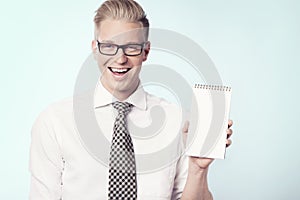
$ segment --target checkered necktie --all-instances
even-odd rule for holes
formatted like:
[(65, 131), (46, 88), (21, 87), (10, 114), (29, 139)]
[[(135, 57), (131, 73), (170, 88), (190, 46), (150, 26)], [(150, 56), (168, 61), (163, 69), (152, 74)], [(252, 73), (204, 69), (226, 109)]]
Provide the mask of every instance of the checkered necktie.
[(134, 151), (132, 141), (127, 128), (126, 121), (126, 117), (130, 110), (131, 110), (132, 104), (125, 102), (113, 102), (113, 107), (118, 110), (118, 114), (115, 121), (113, 131), (112, 141), (110, 154), (109, 165), (109, 200), (120, 200), (118, 199), (127, 200), (136, 200), (137, 196), (137, 188), (136, 175), (135, 158)]

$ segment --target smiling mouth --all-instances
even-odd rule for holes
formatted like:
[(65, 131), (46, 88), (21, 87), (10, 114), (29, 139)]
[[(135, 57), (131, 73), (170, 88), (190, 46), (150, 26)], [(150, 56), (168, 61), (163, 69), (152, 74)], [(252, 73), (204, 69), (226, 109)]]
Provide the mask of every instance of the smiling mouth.
[(114, 74), (121, 75), (125, 74), (129, 71), (130, 71), (131, 68), (118, 68), (108, 67), (109, 70)]

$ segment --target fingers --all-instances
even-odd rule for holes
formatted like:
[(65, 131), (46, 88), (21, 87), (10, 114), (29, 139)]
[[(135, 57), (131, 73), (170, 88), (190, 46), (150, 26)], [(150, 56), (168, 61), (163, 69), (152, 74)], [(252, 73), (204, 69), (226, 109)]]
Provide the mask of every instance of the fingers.
[(232, 140), (230, 139), (228, 139), (232, 136), (233, 130), (231, 128), (233, 124), (233, 121), (232, 120), (228, 120), (228, 128), (226, 132), (227, 133), (226, 148), (228, 147), (232, 144)]
[(226, 141), (226, 147), (228, 147), (232, 144), (232, 140), (228, 139)]
[(233, 121), (232, 120), (228, 120), (228, 128), (229, 128), (233, 125)]
[(227, 129), (226, 131), (227, 135), (227, 139), (230, 138), (233, 132), (233, 130), (231, 129)]

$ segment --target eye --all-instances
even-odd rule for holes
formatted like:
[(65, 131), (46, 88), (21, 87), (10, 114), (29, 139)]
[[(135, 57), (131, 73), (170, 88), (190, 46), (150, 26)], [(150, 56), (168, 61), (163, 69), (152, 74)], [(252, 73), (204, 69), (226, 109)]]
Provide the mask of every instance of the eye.
[(116, 48), (116, 45), (107, 43), (103, 43), (105, 44), (101, 44), (101, 48), (104, 49), (112, 49)]
[(141, 50), (141, 46), (137, 44), (131, 44), (127, 46), (126, 49), (128, 51), (136, 51), (139, 50), (137, 51)]

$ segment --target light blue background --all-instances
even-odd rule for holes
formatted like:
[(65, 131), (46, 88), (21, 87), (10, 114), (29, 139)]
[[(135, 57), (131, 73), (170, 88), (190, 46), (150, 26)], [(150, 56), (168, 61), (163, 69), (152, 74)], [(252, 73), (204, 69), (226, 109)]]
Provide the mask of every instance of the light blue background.
[[(300, 101), (299, 86), (300, 63), (299, 59), (300, 45), (300, 23), (300, 2), (288, 0), (242, 1), (235, 0), (221, 1), (202, 1), (140, 0), (149, 17), (152, 27), (170, 29), (188, 36), (202, 46), (215, 63), (225, 84), (232, 86), (234, 90), (232, 103), (231, 116), (235, 123), (234, 127), (233, 146), (228, 150), (226, 161), (216, 161), (210, 168), (209, 183), (215, 199), (250, 200), (259, 199), (300, 199), (300, 170), (299, 147), (300, 138), (299, 127)], [(90, 53), (90, 44), (93, 37), (93, 21), (94, 12), (98, 7), (101, 1), (87, 1), (30, 0), (26, 1), (2, 1), (0, 6), (1, 20), (0, 54), (1, 78), (1, 137), (0, 144), (1, 160), (0, 199), (28, 199), (29, 184), (30, 176), (28, 170), (28, 165), (31, 127), (39, 112), (52, 102), (71, 95), (73, 90), (74, 82), (81, 65)]]

